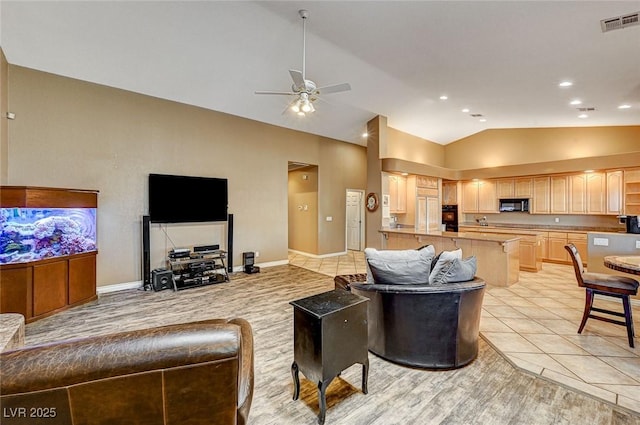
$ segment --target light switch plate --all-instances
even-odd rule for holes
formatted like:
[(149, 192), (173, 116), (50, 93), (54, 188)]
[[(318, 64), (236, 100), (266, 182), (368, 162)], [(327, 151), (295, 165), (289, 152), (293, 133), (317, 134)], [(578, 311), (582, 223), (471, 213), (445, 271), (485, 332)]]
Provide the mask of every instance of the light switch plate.
[(594, 238), (593, 243), (596, 246), (608, 246), (609, 244), (609, 242), (607, 238)]
[(636, 240), (635, 243), (635, 245), (636, 249), (640, 249), (640, 240)]

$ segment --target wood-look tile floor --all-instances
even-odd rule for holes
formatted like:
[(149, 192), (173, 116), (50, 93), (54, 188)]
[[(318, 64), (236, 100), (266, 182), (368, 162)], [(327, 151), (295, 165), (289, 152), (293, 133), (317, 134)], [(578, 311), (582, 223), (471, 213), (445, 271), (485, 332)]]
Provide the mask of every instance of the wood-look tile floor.
[[(293, 322), (290, 301), (333, 289), (333, 277), (291, 265), (262, 268), (261, 273), (252, 275), (236, 273), (231, 276), (231, 282), (177, 292), (170, 291), (148, 292), (133, 290), (104, 294), (95, 302), (74, 308), (27, 325), (26, 330), (26, 344), (30, 345), (72, 338), (213, 318), (244, 317), (252, 324), (255, 342), (255, 390), (249, 419), (251, 424), (297, 425), (317, 423), (318, 404), (316, 384), (302, 378), (300, 400), (292, 401), (293, 386), (290, 370), (293, 354)], [(328, 388), (326, 423), (339, 425), (440, 424), (640, 424), (640, 415), (628, 409), (552, 382), (545, 374), (526, 373), (515, 367), (481, 338), (478, 358), (467, 367), (446, 371), (431, 371), (400, 366), (386, 361), (370, 353), (369, 393), (365, 395), (360, 390), (361, 366), (354, 365), (343, 372)], [(573, 358), (568, 358), (562, 365), (577, 377), (581, 374)], [(492, 317), (511, 329), (506, 318), (487, 313), (483, 319)], [(620, 370), (629, 377), (634, 370)], [(539, 320), (563, 320), (549, 318)]]
[[(490, 287), (484, 297), (481, 333), (486, 340), (518, 368), (640, 413), (640, 340), (636, 339), (636, 348), (629, 348), (625, 327), (590, 319), (581, 335), (576, 332), (582, 317), (585, 291), (577, 286), (573, 268), (569, 266), (544, 263), (542, 273), (521, 272), (519, 282), (507, 288)], [(349, 251), (346, 255), (317, 259), (294, 253), (289, 254), (289, 263), (330, 275), (366, 272), (363, 252)], [(598, 299), (594, 304), (622, 312), (622, 303)], [(633, 306), (635, 330), (640, 333), (640, 309), (637, 303)]]

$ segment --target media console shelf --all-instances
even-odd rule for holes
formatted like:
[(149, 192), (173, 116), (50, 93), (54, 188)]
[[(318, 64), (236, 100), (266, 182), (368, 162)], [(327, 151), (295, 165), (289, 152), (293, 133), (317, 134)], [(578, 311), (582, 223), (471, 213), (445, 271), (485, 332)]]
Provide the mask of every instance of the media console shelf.
[(226, 252), (221, 250), (217, 250), (209, 253), (192, 253), (190, 257), (182, 258), (168, 258), (169, 269), (173, 272), (173, 285), (175, 291), (206, 285), (228, 282), (229, 278), (225, 264)]

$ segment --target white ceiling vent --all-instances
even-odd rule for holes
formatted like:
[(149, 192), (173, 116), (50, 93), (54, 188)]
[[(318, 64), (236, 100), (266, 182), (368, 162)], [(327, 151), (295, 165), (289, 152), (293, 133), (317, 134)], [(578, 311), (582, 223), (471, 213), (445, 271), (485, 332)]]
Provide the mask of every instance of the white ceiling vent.
[(607, 19), (601, 20), (601, 26), (602, 32), (607, 32), (613, 30), (620, 29), (639, 24), (639, 19), (640, 11), (635, 13), (629, 14)]
[(575, 109), (579, 110), (577, 111), (583, 112), (587, 112), (594, 111), (597, 109), (594, 107), (580, 107)]

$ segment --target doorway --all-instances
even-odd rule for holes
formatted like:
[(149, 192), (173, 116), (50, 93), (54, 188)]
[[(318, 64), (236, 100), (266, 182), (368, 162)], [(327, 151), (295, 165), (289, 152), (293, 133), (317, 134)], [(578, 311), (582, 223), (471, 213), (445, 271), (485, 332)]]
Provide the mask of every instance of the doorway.
[(364, 219), (364, 191), (358, 190), (347, 189), (346, 198), (346, 250), (362, 251), (364, 247), (365, 226)]

